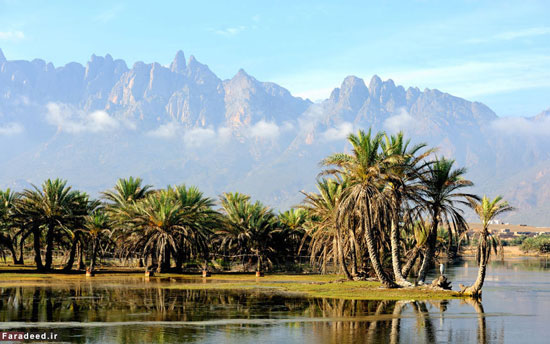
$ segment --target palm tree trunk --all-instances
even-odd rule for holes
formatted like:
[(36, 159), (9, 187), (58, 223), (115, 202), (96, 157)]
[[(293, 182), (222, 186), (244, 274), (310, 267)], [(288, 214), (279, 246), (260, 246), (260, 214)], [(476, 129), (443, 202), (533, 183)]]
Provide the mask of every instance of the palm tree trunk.
[(49, 224), (48, 227), (46, 238), (46, 242), (47, 246), (46, 249), (45, 264), (44, 268), (49, 271), (52, 267), (53, 257), (54, 235), (54, 224)]
[(35, 254), (35, 263), (38, 271), (39, 270), (44, 270), (44, 267), (42, 263), (41, 254), (40, 232), (39, 228), (36, 224), (33, 228), (33, 242)]
[(13, 241), (9, 235), (4, 236), (3, 234), (0, 234), (0, 243), (8, 248), (9, 251), (12, 256), (13, 262), (14, 264), (18, 264), (17, 256), (14, 248)]
[(256, 271), (258, 272), (262, 272), (262, 264), (261, 257), (259, 253), (257, 253), (257, 267)]
[(337, 231), (336, 241), (337, 245), (337, 254), (340, 265), (342, 268), (348, 280), (352, 280), (353, 279), (346, 265), (345, 260), (342, 244), (341, 235), (339, 228)]
[(169, 246), (167, 245), (165, 245), (162, 259), (161, 268), (162, 272), (168, 272), (170, 269), (170, 261), (171, 251)]
[(76, 254), (76, 250), (78, 245), (78, 240), (79, 238), (77, 232), (74, 237), (70, 252), (69, 258), (64, 269), (65, 271), (69, 271), (72, 270), (72, 266), (73, 267)]
[(401, 262), (400, 253), (400, 233), (398, 221), (397, 214), (393, 214), (391, 221), (390, 239), (391, 241), (392, 265), (393, 270), (396, 283), (402, 286), (409, 286), (411, 285), (402, 274)]
[(468, 295), (476, 297), (481, 296), (481, 290), (484, 283), (484, 279), (485, 279), (489, 253), (489, 249), (487, 243), (488, 232), (485, 228), (482, 233), (482, 237), (480, 241), (481, 248), (480, 249), (480, 259), (479, 266), (478, 275), (475, 282), (472, 286), (466, 288), (462, 293)]
[(81, 270), (85, 269), (84, 258), (84, 249), (82, 243), (79, 242), (78, 247), (79, 252), (78, 269)]
[[(363, 222), (363, 226), (365, 226), (365, 230), (366, 240), (370, 260), (373, 268), (378, 278), (382, 285), (388, 288), (392, 288), (399, 287), (392, 280), (388, 278), (382, 267), (376, 247), (374, 238), (373, 231), (370, 225)], [(370, 212), (368, 216), (370, 219)]]
[(429, 268), (433, 262), (435, 254), (435, 247), (437, 239), (438, 217), (434, 212), (432, 228), (431, 229), (427, 239), (427, 246), (417, 280), (418, 283), (424, 283)]
[(32, 231), (28, 231), (23, 234), (22, 235), (19, 241), (19, 255), (18, 264), (24, 265), (24, 243), (27, 238), (31, 233), (32, 235)]
[(90, 270), (92, 273), (95, 269), (97, 254), (97, 250), (98, 242), (97, 238), (93, 240), (92, 247), (92, 254), (90, 266)]
[(403, 267), (401, 273), (404, 278), (407, 278), (418, 257), (420, 253), (420, 248), (419, 248), (415, 246), (411, 254), (409, 259), (405, 265)]
[(353, 276), (357, 276), (358, 274), (357, 254), (357, 252), (355, 242), (355, 235), (353, 231), (350, 231), (350, 244), (352, 259), (352, 268), (351, 275)]

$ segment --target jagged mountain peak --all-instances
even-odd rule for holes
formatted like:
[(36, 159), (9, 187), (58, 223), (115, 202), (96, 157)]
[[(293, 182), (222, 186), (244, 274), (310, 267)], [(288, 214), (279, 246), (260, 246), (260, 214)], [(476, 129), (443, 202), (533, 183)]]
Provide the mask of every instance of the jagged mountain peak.
[(373, 75), (371, 79), (368, 87), (372, 94), (372, 90), (374, 89), (377, 89), (381, 87), (382, 81), (381, 79), (377, 74)]
[(179, 73), (182, 74), (185, 72), (186, 68), (186, 62), (184, 52), (180, 49), (176, 54), (174, 59), (170, 66), (170, 70), (175, 73)]

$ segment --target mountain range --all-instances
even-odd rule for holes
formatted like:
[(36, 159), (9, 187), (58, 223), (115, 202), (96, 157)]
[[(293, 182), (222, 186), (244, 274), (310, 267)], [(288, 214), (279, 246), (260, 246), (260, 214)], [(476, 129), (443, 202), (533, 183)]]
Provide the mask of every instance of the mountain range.
[(25, 188), (51, 177), (62, 177), (75, 187), (97, 195), (100, 191), (111, 188), (118, 177), (139, 176), (158, 187), (182, 183), (197, 185), (212, 197), (226, 191), (242, 191), (280, 210), (298, 204), (302, 199), (301, 190), (313, 191), (321, 159), (332, 152), (349, 150), (345, 138), (347, 134), (361, 128), (393, 132), (404, 130), (414, 143), (424, 142), (439, 147), (437, 155), (452, 157), (468, 169), (468, 178), (475, 182), (474, 192), (492, 195), (501, 194), (519, 209), (503, 220), (534, 225), (549, 225), (550, 193), (550, 109), (533, 116), (503, 119), (482, 103), (469, 101), (434, 89), (405, 88), (374, 75), (367, 84), (360, 78), (348, 75), (326, 100), (314, 102), (294, 96), (286, 89), (274, 83), (259, 81), (241, 69), (230, 80), (222, 80), (205, 65), (192, 56), (187, 60), (180, 50), (170, 65), (137, 62), (130, 68), (123, 60), (93, 55), (86, 66), (74, 62), (58, 67), (39, 59), (28, 61), (7, 60), (0, 49), (0, 151), (3, 158), (0, 164), (0, 187)]

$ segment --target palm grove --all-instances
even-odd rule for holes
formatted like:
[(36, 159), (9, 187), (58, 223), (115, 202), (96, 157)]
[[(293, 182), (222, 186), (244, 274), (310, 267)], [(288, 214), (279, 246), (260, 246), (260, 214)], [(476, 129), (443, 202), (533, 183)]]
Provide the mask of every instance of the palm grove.
[(462, 205), (471, 206), (480, 217), (483, 227), (477, 238), (479, 271), (477, 282), (466, 290), (471, 294), (480, 294), (490, 253), (498, 248), (497, 241), (488, 230), (488, 222), (501, 213), (513, 209), (499, 197), (492, 200), (467, 193), (472, 182), (465, 178), (465, 168), (456, 168), (453, 160), (437, 157), (434, 150), (423, 144), (413, 145), (400, 133), (393, 135), (360, 131), (348, 136), (351, 153), (337, 153), (327, 157), (321, 162), (323, 169), (317, 180), (317, 192), (305, 193), (303, 204), (279, 214), (259, 201), (253, 202), (249, 196), (237, 192), (221, 194), (218, 206), (214, 199), (207, 197), (197, 188), (183, 185), (154, 189), (137, 178), (120, 179), (112, 189), (102, 193), (100, 200), (91, 199), (88, 194), (72, 189), (64, 180), (50, 180), (21, 192), (0, 191), (0, 245), (4, 259), (11, 254), (14, 264), (24, 264), (25, 255), (32, 255), (38, 271), (51, 271), (54, 267), (54, 255), (66, 270), (87, 268), (93, 271), (102, 257), (120, 258), (119, 262), (137, 261), (139, 265), (159, 272), (182, 271), (192, 263), (205, 269), (216, 260), (238, 262), (256, 266), (257, 272), (275, 265), (290, 267), (306, 253), (312, 266), (324, 273), (331, 267), (344, 274), (349, 279), (360, 279), (373, 275), (386, 287), (411, 286), (407, 279), (415, 270), (417, 283), (424, 283), (427, 272), (439, 255), (444, 254), (451, 259), (457, 255), (468, 228), (463, 216)]

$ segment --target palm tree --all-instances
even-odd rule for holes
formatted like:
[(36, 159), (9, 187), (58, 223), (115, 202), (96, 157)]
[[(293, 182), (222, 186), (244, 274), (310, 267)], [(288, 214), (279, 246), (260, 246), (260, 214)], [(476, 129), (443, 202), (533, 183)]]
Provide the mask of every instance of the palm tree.
[(405, 278), (402, 273), (400, 247), (400, 235), (402, 228), (400, 228), (400, 222), (406, 218), (405, 214), (410, 201), (414, 201), (417, 197), (418, 187), (417, 181), (421, 175), (421, 171), (425, 165), (422, 161), (434, 151), (428, 150), (419, 155), (420, 150), (426, 147), (426, 144), (418, 144), (410, 147), (410, 140), (405, 140), (403, 132), (400, 132), (395, 135), (384, 135), (384, 140), (381, 141), (382, 153), (385, 159), (388, 164), (386, 178), (387, 178), (386, 191), (392, 202), (391, 215), (391, 226), (390, 233), (392, 260), (392, 264), (395, 280), (399, 285), (406, 286), (411, 285)]
[(14, 245), (15, 239), (15, 235), (12, 233), (16, 226), (14, 222), (14, 210), (19, 194), (12, 191), (9, 188), (4, 191), (0, 190), (0, 246), (5, 246), (9, 251), (12, 256), (14, 264), (23, 264), (23, 262), (17, 259)]
[[(87, 216), (95, 212), (100, 207), (101, 203), (97, 200), (91, 200), (88, 194), (79, 192), (79, 196), (71, 209), (73, 215), (71, 223), (67, 226), (63, 226), (58, 233), (59, 234), (56, 238), (59, 242), (63, 242), (63, 236), (67, 237), (70, 245), (69, 258), (63, 270), (71, 270), (73, 266), (76, 254), (77, 248), (80, 248), (81, 252), (82, 252), (84, 246), (83, 237), (83, 229), (85, 225)], [(78, 268), (81, 268), (80, 263)]]
[(176, 263), (176, 268), (180, 269), (183, 262), (184, 254), (184, 248), (197, 256), (202, 256), (205, 262), (204, 270), (207, 268), (206, 263), (209, 255), (208, 240), (215, 229), (221, 227), (221, 219), (220, 214), (213, 209), (215, 203), (213, 199), (207, 197), (195, 186), (188, 187), (184, 185), (181, 185), (173, 188), (168, 186), (169, 191), (181, 207), (183, 232), (179, 239), (178, 253)]
[(309, 250), (312, 263), (319, 256), (324, 272), (329, 257), (334, 256), (334, 262), (340, 266), (349, 280), (353, 279), (346, 264), (343, 240), (344, 233), (337, 221), (338, 209), (340, 202), (347, 185), (346, 182), (342, 182), (334, 179), (322, 179), (317, 182), (318, 193), (305, 193), (306, 198), (302, 207), (307, 210), (310, 216), (306, 225), (306, 229), (310, 242)]
[(146, 197), (151, 191), (152, 185), (142, 185), (143, 182), (141, 178), (135, 178), (131, 176), (128, 179), (120, 178), (117, 182), (113, 190), (109, 190), (102, 193), (104, 199), (111, 203), (111, 206), (121, 207), (129, 203), (137, 201)]
[(484, 195), (480, 202), (474, 198), (468, 197), (469, 206), (474, 210), (481, 220), (482, 228), (478, 233), (478, 247), (476, 257), (479, 267), (478, 275), (476, 281), (472, 286), (464, 288), (461, 292), (467, 295), (476, 296), (480, 296), (486, 273), (487, 266), (492, 250), (497, 254), (498, 246), (498, 240), (490, 233), (488, 229), (490, 221), (500, 214), (514, 210), (514, 208), (504, 201), (500, 195), (491, 200)]
[[(177, 252), (179, 235), (185, 232), (182, 219), (181, 205), (175, 199), (172, 193), (166, 190), (163, 190), (150, 194), (142, 200), (131, 205), (124, 215), (127, 217), (122, 221), (130, 225), (127, 231), (127, 238), (131, 240), (126, 244), (131, 246), (130, 251), (140, 251), (146, 257), (150, 255), (155, 258), (158, 258), (157, 272), (166, 272), (170, 266), (170, 250)], [(155, 262), (153, 258), (153, 266)]]
[(84, 227), (84, 232), (86, 236), (89, 240), (92, 248), (92, 252), (90, 262), (89, 270), (93, 272), (95, 268), (97, 255), (99, 249), (102, 241), (108, 240), (108, 236), (111, 234), (110, 229), (110, 221), (107, 215), (103, 209), (98, 209), (86, 217)]
[(383, 134), (379, 133), (372, 137), (370, 130), (366, 133), (360, 129), (357, 135), (351, 134), (347, 137), (353, 149), (351, 154), (341, 153), (333, 154), (322, 161), (323, 166), (335, 166), (335, 169), (327, 169), (324, 173), (346, 176), (350, 185), (345, 189), (343, 198), (339, 205), (337, 213), (337, 220), (340, 225), (355, 224), (359, 226), (360, 232), (364, 234), (371, 264), (380, 282), (387, 287), (398, 287), (395, 283), (389, 278), (382, 266), (376, 242), (381, 236), (382, 228), (391, 211), (391, 201), (383, 191), (388, 171), (387, 167), (390, 162), (387, 157), (383, 156), (379, 151)]
[(454, 160), (442, 158), (438, 158), (427, 166), (421, 180), (421, 202), (419, 206), (426, 212), (431, 221), (431, 227), (428, 234), (424, 256), (419, 272), (417, 280), (420, 283), (424, 283), (427, 272), (434, 258), (437, 239), (437, 232), (440, 224), (444, 224), (449, 227), (452, 226), (459, 231), (464, 231), (466, 228), (466, 223), (462, 215), (463, 211), (457, 206), (469, 204), (465, 201), (466, 196), (477, 200), (477, 196), (471, 194), (459, 192), (462, 188), (473, 186), (472, 182), (463, 178), (466, 172), (465, 168), (453, 169)]
[(304, 227), (309, 216), (307, 210), (302, 208), (292, 208), (284, 212), (279, 213), (278, 218), (279, 223), (274, 233), (278, 256), (283, 260), (287, 260), (287, 257), (281, 255), (292, 255), (295, 262), (301, 248), (301, 243), (305, 233)]
[(238, 193), (224, 193), (221, 198), (222, 209), (226, 216), (227, 225), (230, 229), (224, 232), (234, 237), (245, 239), (250, 252), (256, 256), (257, 264), (257, 272), (262, 273), (262, 263), (267, 257), (267, 253), (272, 250), (271, 239), (277, 223), (277, 219), (271, 209), (259, 202), (252, 203), (249, 196)]
[[(107, 204), (105, 210), (111, 221), (110, 225), (113, 231), (113, 238), (120, 243), (125, 243), (125, 245), (118, 245), (118, 252), (127, 256), (134, 253), (127, 250), (131, 245), (128, 244), (134, 239), (129, 237), (130, 233), (134, 233), (130, 230), (131, 222), (126, 222), (126, 219), (131, 218), (131, 206), (144, 198), (153, 192), (150, 185), (142, 185), (143, 182), (141, 178), (135, 178), (131, 176), (128, 179), (120, 178), (115, 185), (113, 189), (102, 193), (102, 198), (106, 200)], [(143, 262), (140, 256), (140, 267)]]
[[(74, 211), (83, 201), (85, 194), (71, 190), (66, 181), (58, 179), (53, 180), (49, 179), (44, 182), (40, 188), (33, 185), (33, 189), (27, 189), (23, 191), (22, 196), (18, 205), (20, 215), (27, 218), (32, 229), (35, 243), (35, 260), (38, 269), (50, 270), (52, 267), (54, 241), (58, 231), (68, 226), (75, 221), (75, 216), (81, 216), (85, 215)], [(40, 255), (40, 238), (42, 229), (46, 229), (46, 250), (45, 263), (43, 267), (42, 266)]]

